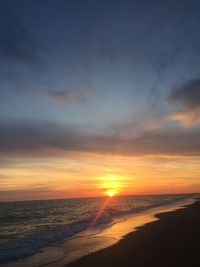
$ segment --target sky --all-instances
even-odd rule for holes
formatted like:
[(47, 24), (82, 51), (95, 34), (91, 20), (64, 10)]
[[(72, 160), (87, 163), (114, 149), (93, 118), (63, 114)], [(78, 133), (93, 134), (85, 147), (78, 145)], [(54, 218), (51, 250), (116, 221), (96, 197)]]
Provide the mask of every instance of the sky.
[(153, 0), (104, 0), (100, 1), (88, 0), (0, 0), (0, 201), (39, 199), (49, 199), (102, 196), (111, 191), (120, 195), (143, 194), (187, 193), (200, 191), (200, 35), (199, 0), (171, 0), (167, 1)]

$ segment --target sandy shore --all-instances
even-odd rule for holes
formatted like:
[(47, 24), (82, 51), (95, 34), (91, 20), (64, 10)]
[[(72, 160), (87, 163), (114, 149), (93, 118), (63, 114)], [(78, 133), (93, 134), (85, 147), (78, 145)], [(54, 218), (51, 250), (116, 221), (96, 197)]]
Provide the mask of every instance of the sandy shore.
[(149, 267), (153, 266), (160, 267), (200, 267), (200, 233), (199, 229), (200, 225), (200, 201), (198, 200), (197, 202), (179, 210), (158, 214), (156, 215), (160, 220), (149, 223), (136, 231), (129, 234), (122, 240), (116, 244), (110, 247), (86, 256), (74, 262), (67, 264), (67, 267), (88, 267), (99, 266), (103, 267), (120, 266)]

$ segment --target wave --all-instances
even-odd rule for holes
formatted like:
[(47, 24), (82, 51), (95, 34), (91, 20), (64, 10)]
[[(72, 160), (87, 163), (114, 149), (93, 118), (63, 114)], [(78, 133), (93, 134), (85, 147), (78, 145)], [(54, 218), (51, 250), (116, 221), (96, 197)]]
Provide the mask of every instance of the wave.
[[(69, 224), (60, 226), (55, 228), (55, 229), (43, 232), (40, 232), (23, 237), (15, 239), (10, 240), (5, 244), (0, 246), (0, 263), (5, 263), (10, 261), (14, 261), (34, 254), (39, 251), (45, 247), (49, 246), (62, 241), (73, 236), (78, 233), (83, 231), (89, 228), (94, 217), (95, 216), (91, 216), (91, 217), (84, 220), (79, 221)], [(112, 221), (110, 217), (103, 213), (100, 219), (99, 219), (97, 227), (103, 225), (110, 223)]]

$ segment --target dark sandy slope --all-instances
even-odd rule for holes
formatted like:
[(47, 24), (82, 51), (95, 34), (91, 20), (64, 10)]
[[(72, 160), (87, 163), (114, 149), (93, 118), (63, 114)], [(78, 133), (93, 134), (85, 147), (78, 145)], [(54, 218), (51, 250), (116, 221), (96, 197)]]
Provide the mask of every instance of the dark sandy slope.
[(74, 262), (67, 265), (67, 267), (105, 267), (124, 266), (128, 267), (130, 266), (134, 267), (145, 266), (149, 267), (153, 266), (160, 267), (200, 267), (200, 201), (199, 201), (180, 210), (159, 214), (157, 216), (160, 220), (148, 224), (142, 227), (138, 230), (129, 234), (122, 240), (114, 246), (107, 248), (84, 257)]

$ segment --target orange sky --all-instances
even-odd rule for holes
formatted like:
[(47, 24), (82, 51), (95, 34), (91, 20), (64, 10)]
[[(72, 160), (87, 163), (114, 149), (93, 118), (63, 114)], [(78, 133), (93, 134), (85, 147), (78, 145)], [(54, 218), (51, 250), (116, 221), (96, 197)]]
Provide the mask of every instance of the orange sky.
[(198, 192), (200, 190), (199, 175), (200, 171), (199, 158), (195, 157), (190, 158), (186, 157), (150, 156), (133, 157), (77, 153), (70, 153), (64, 158), (46, 158), (40, 159), (28, 158), (13, 159), (12, 166), (3, 166), (0, 171), (1, 177), (5, 177), (1, 181), (1, 188), (0, 201), (14, 200), (35, 199), (63, 198), (101, 196), (105, 195), (109, 190), (119, 195), (134, 194), (149, 194)]

